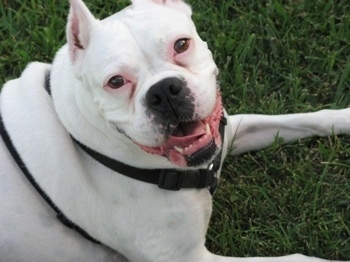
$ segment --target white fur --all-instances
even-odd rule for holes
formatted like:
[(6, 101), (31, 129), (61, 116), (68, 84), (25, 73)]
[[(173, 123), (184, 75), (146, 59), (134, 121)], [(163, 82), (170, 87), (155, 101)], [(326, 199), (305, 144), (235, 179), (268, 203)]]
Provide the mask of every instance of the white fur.
[[(0, 108), (4, 122), (14, 144), (36, 181), (66, 216), (106, 246), (96, 245), (83, 238), (77, 233), (67, 228), (57, 220), (53, 211), (29, 183), (11, 157), (2, 140), (0, 140), (0, 247), (1, 261), (151, 261), (190, 261), (213, 262), (225, 261), (284, 262), (307, 262), (324, 260), (297, 255), (275, 258), (229, 258), (217, 256), (206, 250), (204, 243), (212, 207), (209, 190), (182, 190), (175, 192), (162, 190), (153, 185), (133, 180), (114, 172), (91, 159), (71, 139), (70, 134), (98, 152), (132, 165), (147, 168), (171, 168), (176, 166), (163, 157), (146, 153), (124, 135), (116, 132), (115, 123), (137, 142), (153, 145), (160, 134), (155, 133), (150, 119), (145, 115), (142, 100), (150, 86), (165, 77), (180, 76), (185, 78), (194, 92), (197, 104), (196, 113), (205, 116), (209, 113), (215, 102), (217, 68), (206, 45), (198, 36), (190, 18), (190, 8), (181, 1), (165, 1), (135, 0), (134, 5), (102, 21), (96, 20), (80, 0), (71, 0), (71, 11), (67, 28), (68, 44), (59, 51), (52, 65), (37, 63), (29, 64), (19, 79), (8, 81), (1, 91)], [(274, 116), (252, 115), (229, 116), (224, 149), (224, 156), (231, 147), (236, 154), (265, 147), (272, 143), (276, 134), (284, 138), (286, 142), (313, 135), (350, 134), (350, 109), (337, 110), (326, 110), (313, 113)], [(191, 37), (195, 46), (188, 56), (179, 58), (187, 67), (175, 65), (166, 59), (167, 45), (179, 37)], [(116, 74), (127, 74), (133, 78), (134, 86), (116, 93), (103, 87), (107, 78)], [(52, 99), (44, 89), (44, 77), (47, 70), (52, 71)], [(169, 21), (168, 17), (174, 17), (174, 21)], [(74, 38), (80, 39), (78, 46)], [(119, 45), (126, 41), (128, 45)]]

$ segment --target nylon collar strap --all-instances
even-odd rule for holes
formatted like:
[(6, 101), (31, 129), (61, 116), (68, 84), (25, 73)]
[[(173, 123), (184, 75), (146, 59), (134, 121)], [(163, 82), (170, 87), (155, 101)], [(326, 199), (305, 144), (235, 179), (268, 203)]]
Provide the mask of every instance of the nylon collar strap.
[[(199, 189), (208, 188), (212, 195), (217, 187), (218, 180), (217, 175), (221, 165), (221, 159), (222, 153), (220, 152), (216, 157), (213, 162), (209, 165), (207, 169), (191, 170), (186, 171), (173, 169), (141, 169), (130, 166), (103, 155), (82, 144), (73, 138), (74, 141), (90, 156), (105, 166), (127, 177), (148, 183), (158, 185), (159, 188), (167, 190), (177, 191), (183, 188), (195, 188)], [(226, 118), (221, 119), (220, 129), (224, 130), (225, 128)], [(221, 135), (222, 137), (224, 135), (222, 130)]]

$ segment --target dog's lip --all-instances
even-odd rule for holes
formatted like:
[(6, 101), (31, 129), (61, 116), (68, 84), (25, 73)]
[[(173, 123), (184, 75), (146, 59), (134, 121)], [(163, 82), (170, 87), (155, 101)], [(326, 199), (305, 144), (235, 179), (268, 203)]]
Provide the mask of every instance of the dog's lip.
[(145, 146), (137, 143), (140, 147), (140, 148), (149, 153), (165, 156), (174, 164), (181, 167), (187, 167), (187, 162), (186, 158), (206, 147), (214, 141), (215, 145), (219, 148), (221, 147), (221, 139), (219, 130), (220, 120), (223, 114), (223, 110), (220, 93), (218, 92), (215, 105), (211, 113), (204, 119), (181, 123), (175, 127), (172, 133), (169, 137), (166, 142), (159, 146), (155, 147)]
[[(183, 155), (190, 155), (209, 144), (212, 139), (212, 134), (209, 123), (205, 120), (201, 120), (197, 121), (189, 122), (181, 124), (181, 126), (185, 126), (186, 128), (176, 128), (163, 147), (167, 147), (167, 149), (174, 149)], [(181, 132), (182, 129), (186, 130), (185, 132)]]

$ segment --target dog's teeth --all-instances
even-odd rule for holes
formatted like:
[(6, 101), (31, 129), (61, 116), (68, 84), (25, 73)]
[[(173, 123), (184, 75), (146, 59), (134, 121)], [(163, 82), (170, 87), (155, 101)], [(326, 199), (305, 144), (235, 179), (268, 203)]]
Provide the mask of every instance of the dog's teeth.
[(174, 146), (174, 149), (180, 153), (183, 154), (184, 153), (184, 149), (179, 147)]
[(211, 132), (209, 124), (207, 122), (206, 127), (206, 134), (211, 135)]

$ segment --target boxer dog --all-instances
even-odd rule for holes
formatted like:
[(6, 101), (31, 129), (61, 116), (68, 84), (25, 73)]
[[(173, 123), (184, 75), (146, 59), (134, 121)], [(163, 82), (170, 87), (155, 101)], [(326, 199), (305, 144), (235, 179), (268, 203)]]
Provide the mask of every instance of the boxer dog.
[(234, 154), (266, 147), (274, 141), (276, 134), (287, 142), (314, 135), (350, 134), (350, 109), (321, 111), (313, 113), (272, 116), (256, 115), (227, 115), (223, 109), (217, 79), (218, 70), (206, 43), (201, 40), (191, 19), (191, 8), (181, 0), (133, 0), (132, 5), (102, 21), (96, 19), (81, 0), (70, 0), (70, 11), (67, 27), (67, 44), (60, 49), (51, 65), (36, 62), (28, 65), (20, 78), (7, 82), (1, 91), (0, 190), (0, 260), (6, 262), (70, 261), (201, 262), (307, 262), (324, 260), (296, 254), (283, 257), (249, 258), (231, 258), (214, 255), (205, 248), (205, 237), (212, 209), (212, 194), (215, 189), (224, 157), (230, 150)]

